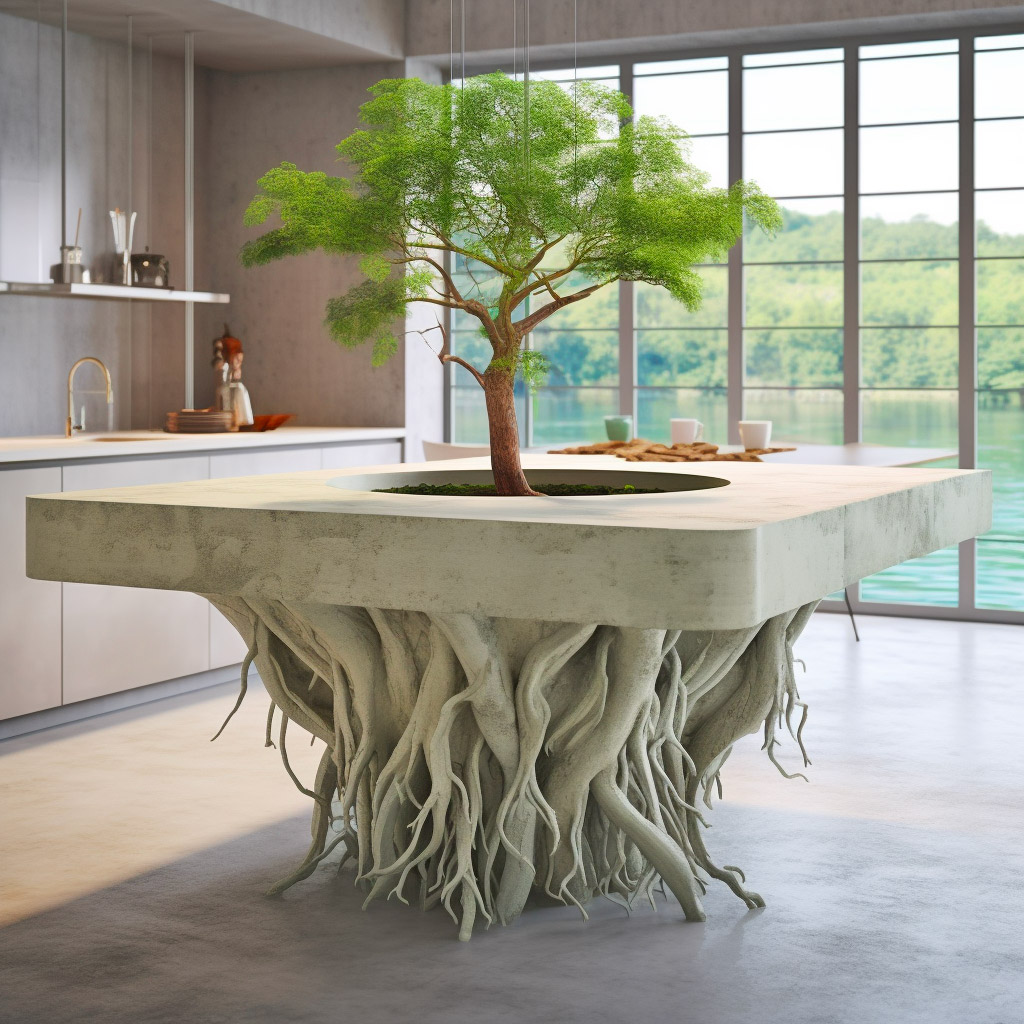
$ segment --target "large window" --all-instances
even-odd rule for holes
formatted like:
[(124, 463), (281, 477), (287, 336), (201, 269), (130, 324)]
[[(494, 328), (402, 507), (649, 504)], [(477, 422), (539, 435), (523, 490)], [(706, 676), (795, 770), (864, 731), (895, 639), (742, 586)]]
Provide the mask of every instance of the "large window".
[[(725, 265), (701, 267), (705, 297), (702, 309), (691, 313), (661, 289), (641, 284), (621, 289), (632, 301), (636, 384), (634, 407), (623, 411), (635, 412), (638, 435), (654, 440), (668, 442), (670, 418), (689, 415), (704, 422), (707, 437), (722, 437), (727, 430), (728, 336), (728, 269)], [(633, 103), (637, 115), (664, 116), (688, 132), (687, 159), (709, 175), (709, 185), (722, 186), (728, 182), (729, 103), (728, 58), (715, 58), (636, 64), (633, 69)]]
[(781, 204), (784, 220), (783, 230), (773, 239), (757, 229), (746, 232), (743, 248), (743, 410), (748, 419), (772, 419), (776, 435), (790, 440), (839, 444), (843, 438), (843, 326), (844, 52), (839, 48), (749, 55), (742, 57), (743, 119), (743, 176), (755, 181)]
[(975, 218), (977, 379), (977, 466), (993, 470), (994, 529), (976, 544), (976, 603), (979, 608), (1024, 611), (1024, 158), (1024, 35), (978, 37), (974, 59)]
[[(859, 47), (859, 153), (860, 313), (859, 317), (861, 438), (867, 442), (958, 452), (959, 238), (959, 41), (945, 40)], [(902, 602), (954, 607), (959, 603), (959, 552), (955, 546), (890, 569), (860, 584), (861, 597), (867, 601)], [(939, 465), (957, 465), (956, 457)]]
[[(691, 314), (660, 289), (624, 283), (547, 321), (528, 343), (549, 356), (553, 373), (535, 395), (519, 392), (523, 444), (536, 447), (599, 439), (607, 413), (633, 413), (639, 436), (666, 441), (672, 416), (697, 416), (713, 442), (735, 441), (738, 418), (771, 418), (778, 439), (807, 443), (865, 442), (924, 449), (934, 465), (992, 469), (995, 498), (994, 528), (985, 537), (887, 570), (853, 588), (854, 605), (878, 609), (920, 607), (923, 613), (1022, 621), (1024, 590), (1024, 34), (961, 34), (945, 38), (846, 42), (836, 46), (714, 53), (580, 70), (579, 76), (620, 85), (638, 114), (668, 117), (688, 133), (688, 158), (718, 186), (740, 177), (755, 181), (779, 202), (785, 223), (774, 239), (749, 229), (726, 263), (701, 267), (706, 301)], [(450, 376), (450, 436), (455, 441), (486, 442), (482, 395), (456, 367)], [(452, 322), (456, 350), (469, 351), (483, 343), (472, 324)], [(545, 76), (568, 83), (574, 72), (555, 70)], [(475, 268), (457, 268), (487, 286)]]

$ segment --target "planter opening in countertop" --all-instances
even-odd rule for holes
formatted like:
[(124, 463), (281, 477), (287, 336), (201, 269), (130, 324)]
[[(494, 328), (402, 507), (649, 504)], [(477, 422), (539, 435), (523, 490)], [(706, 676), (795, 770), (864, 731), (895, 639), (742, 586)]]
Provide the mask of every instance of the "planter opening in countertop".
[[(525, 475), (534, 489), (554, 487), (561, 491), (558, 497), (586, 497), (605, 496), (613, 498), (650, 497), (660, 494), (702, 490), (726, 486), (730, 481), (719, 477), (687, 472), (643, 471), (625, 465), (622, 469), (606, 467), (592, 470), (556, 469), (525, 469)], [(352, 491), (390, 493), (396, 497), (413, 496), (460, 497), (495, 496), (476, 489), (493, 485), (492, 473), (486, 469), (457, 470), (450, 468), (436, 470), (424, 469), (345, 475), (328, 480), (330, 486)], [(428, 488), (465, 487), (470, 489), (446, 495), (439, 490), (422, 492), (393, 490), (421, 486)], [(574, 495), (563, 493), (566, 486), (580, 488), (580, 493)], [(635, 490), (626, 491), (627, 485)]]

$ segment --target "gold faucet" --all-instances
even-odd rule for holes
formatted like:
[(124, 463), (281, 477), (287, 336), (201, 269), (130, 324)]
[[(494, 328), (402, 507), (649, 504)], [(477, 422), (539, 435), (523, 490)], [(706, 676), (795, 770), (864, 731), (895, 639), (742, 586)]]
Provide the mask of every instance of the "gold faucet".
[(104, 375), (106, 383), (106, 401), (109, 406), (113, 401), (112, 383), (110, 374), (107, 368), (101, 360), (95, 357), (87, 356), (76, 361), (69, 372), (67, 385), (68, 403), (68, 416), (66, 422), (65, 437), (71, 438), (75, 429), (83, 429), (73, 426), (74, 409), (73, 398), (73, 379), (78, 368), (85, 363), (93, 363), (101, 369)]

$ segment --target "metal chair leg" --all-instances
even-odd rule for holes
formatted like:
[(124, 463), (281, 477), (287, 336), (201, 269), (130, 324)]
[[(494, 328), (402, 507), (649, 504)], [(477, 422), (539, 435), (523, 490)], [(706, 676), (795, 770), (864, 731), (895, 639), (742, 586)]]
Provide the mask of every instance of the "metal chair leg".
[(854, 614), (849, 597), (848, 589), (844, 587), (844, 597), (851, 623), (855, 636), (856, 642), (860, 643), (860, 639)]

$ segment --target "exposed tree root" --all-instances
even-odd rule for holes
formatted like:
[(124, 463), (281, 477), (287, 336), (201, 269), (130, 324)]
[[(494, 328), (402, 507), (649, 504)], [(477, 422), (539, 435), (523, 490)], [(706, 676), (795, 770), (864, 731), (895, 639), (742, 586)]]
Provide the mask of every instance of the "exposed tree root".
[[(509, 923), (520, 914), (532, 890), (580, 907), (599, 894), (628, 907), (668, 887), (690, 920), (704, 920), (700, 899), (709, 877), (724, 882), (751, 908), (765, 905), (736, 867), (716, 867), (704, 845), (701, 800), (708, 808), (734, 741), (763, 727), (766, 754), (788, 778), (774, 751), (784, 727), (809, 765), (801, 734), (808, 711), (795, 686), (793, 645), (815, 607), (811, 604), (750, 629), (700, 633), (554, 623), (209, 597), (249, 643), (238, 703), (245, 697), (247, 670), (254, 661), (272, 699), (266, 732), (269, 745), (275, 708), (281, 712), (278, 751), (296, 786), (314, 801), (310, 849), (296, 871), (269, 890), (274, 895), (308, 876), (342, 842), (368, 902), (380, 897), (444, 906), (468, 940), (476, 921)], [(314, 783), (308, 789), (292, 772), (285, 741), (290, 723), (326, 743)]]

